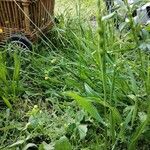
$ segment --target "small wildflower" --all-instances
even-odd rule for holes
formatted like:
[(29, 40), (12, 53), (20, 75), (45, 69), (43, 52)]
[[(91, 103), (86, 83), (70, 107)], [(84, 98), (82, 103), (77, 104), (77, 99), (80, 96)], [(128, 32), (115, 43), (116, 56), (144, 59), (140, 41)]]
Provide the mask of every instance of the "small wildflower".
[(67, 128), (67, 124), (64, 124), (64, 128)]
[(45, 79), (46, 80), (48, 80), (50, 78), (46, 76)]
[(58, 59), (54, 59), (50, 61), (52, 62), (50, 63), (54, 64), (57, 60)]
[(36, 105), (34, 105), (34, 108), (37, 109), (39, 107)]

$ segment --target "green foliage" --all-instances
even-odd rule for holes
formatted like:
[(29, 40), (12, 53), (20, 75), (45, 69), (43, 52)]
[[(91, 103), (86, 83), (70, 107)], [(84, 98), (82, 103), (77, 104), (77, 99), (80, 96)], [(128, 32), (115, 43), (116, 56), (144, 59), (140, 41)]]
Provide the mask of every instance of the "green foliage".
[(71, 150), (71, 148), (72, 150), (71, 145), (69, 141), (66, 137), (61, 137), (57, 142), (56, 140), (55, 146), (55, 150)]
[[(47, 42), (46, 46), (42, 42), (35, 45), (35, 49), (26, 56), (21, 56), (15, 53), (9, 57), (10, 62), (4, 50), (0, 53), (0, 107), (1, 111), (0, 116), (0, 148), (5, 150), (12, 149), (24, 150), (28, 149), (51, 150), (81, 150), (119, 149), (149, 149), (150, 133), (149, 123), (150, 113), (149, 105), (150, 85), (150, 58), (147, 52), (149, 47), (148, 43), (149, 39), (149, 26), (145, 27), (144, 33), (142, 33), (141, 26), (134, 24), (131, 16), (132, 8), (129, 8), (127, 3), (123, 3), (124, 10), (128, 10), (129, 22), (119, 24), (119, 29), (115, 28), (114, 21), (117, 14), (113, 13), (108, 15), (103, 2), (99, 1), (97, 10), (97, 5), (96, 1), (87, 0), (71, 1), (64, 0), (56, 2), (56, 8), (57, 16), (61, 23), (57, 25), (47, 34), (52, 43)], [(5, 103), (9, 109), (6, 110), (2, 103)], [(140, 34), (144, 37), (142, 39), (138, 38)]]
[(13, 57), (14, 66), (8, 66), (11, 64), (9, 64), (10, 59), (9, 58), (5, 58), (3, 53), (1, 51), (0, 56), (0, 71), (1, 69), (0, 78), (0, 96), (3, 100), (7, 106), (7, 108), (8, 106), (11, 110), (12, 108), (11, 102), (15, 102), (16, 100), (16, 98), (19, 93), (19, 88), (20, 90), (19, 84), (20, 68), (20, 59), (16, 52), (15, 54), (14, 52)]
[(81, 97), (77, 94), (72, 92), (68, 92), (64, 94), (68, 96), (69, 96), (77, 101), (78, 104), (88, 112), (89, 112), (91, 116), (97, 120), (99, 122), (103, 123), (104, 125), (104, 122), (102, 118), (100, 116), (97, 110), (93, 104), (85, 98)]

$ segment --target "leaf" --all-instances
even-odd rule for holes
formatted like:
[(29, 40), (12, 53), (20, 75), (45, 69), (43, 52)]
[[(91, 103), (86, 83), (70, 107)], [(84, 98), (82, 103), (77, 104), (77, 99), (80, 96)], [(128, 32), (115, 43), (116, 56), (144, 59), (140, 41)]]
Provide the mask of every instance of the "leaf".
[(138, 88), (136, 80), (132, 71), (131, 67), (127, 64), (126, 66), (127, 68), (130, 79), (131, 84), (132, 88), (131, 88), (136, 96), (138, 89)]
[[(133, 107), (128, 107), (125, 109), (126, 112), (128, 110), (129, 111), (125, 119), (124, 119), (124, 122), (121, 124), (121, 129), (119, 135), (120, 138), (123, 140), (126, 132), (126, 130), (128, 127), (129, 122), (131, 121), (132, 118), (133, 108), (134, 106)], [(130, 109), (129, 108), (130, 108)], [(129, 110), (128, 109), (129, 109)]]
[(138, 113), (139, 119), (142, 123), (143, 122), (146, 120), (147, 116), (148, 115), (144, 112), (140, 112)]
[(140, 136), (144, 130), (148, 122), (148, 119), (146, 119), (136, 130), (136, 131), (133, 135), (131, 139), (131, 141), (129, 145), (129, 150), (135, 150), (135, 147), (136, 143), (138, 140)]
[(147, 113), (148, 111), (146, 120), (139, 125), (136, 130), (133, 134), (130, 141), (129, 148), (127, 149), (131, 150), (135, 150), (136, 144), (141, 135), (144, 131), (146, 126), (148, 125), (150, 116), (150, 105), (149, 105), (148, 109)]
[(102, 21), (111, 19), (112, 18), (116, 15), (116, 12), (114, 12), (110, 13), (110, 14), (103, 17), (102, 16)]
[(128, 23), (124, 22), (120, 24), (119, 27), (120, 32), (128, 25), (126, 24)]
[(54, 150), (54, 148), (52, 144), (47, 144), (46, 142), (42, 142), (42, 144), (40, 144), (39, 149), (40, 150)]
[(37, 145), (33, 143), (29, 143), (21, 150), (27, 150), (32, 147), (37, 147)]
[(80, 137), (80, 139), (84, 139), (86, 136), (87, 132), (88, 128), (87, 130), (87, 125), (79, 125), (78, 128), (79, 133)]
[(21, 145), (26, 141), (24, 140), (20, 140), (16, 142), (9, 146), (9, 148), (15, 147), (16, 146)]
[(64, 136), (62, 137), (57, 141), (56, 140), (55, 147), (54, 149), (57, 150), (72, 150), (72, 148), (70, 143), (68, 139)]
[(80, 123), (83, 119), (85, 115), (85, 111), (83, 110), (79, 111), (78, 111), (75, 118), (76, 122), (79, 122)]
[(106, 107), (110, 109), (114, 115), (115, 119), (117, 119), (118, 123), (121, 123), (122, 121), (122, 119), (120, 118), (122, 118), (118, 110), (116, 109), (118, 108), (113, 107), (107, 102), (99, 98), (93, 97), (88, 97), (87, 99), (92, 102), (95, 102), (100, 104), (104, 107)]
[(99, 94), (92, 89), (86, 82), (84, 85), (86, 93), (89, 95), (87, 96), (99, 96)]
[(150, 31), (150, 24), (148, 24), (148, 25), (143, 28), (147, 31)]
[(8, 99), (4, 97), (3, 98), (2, 96), (3, 100), (9, 109), (10, 108), (12, 111), (12, 106)]
[(137, 115), (138, 105), (137, 96), (136, 96), (132, 94), (131, 94), (127, 96), (129, 97), (129, 98), (133, 100), (134, 100), (135, 103), (133, 107), (132, 122), (131, 123), (133, 127), (133, 125)]
[(147, 41), (143, 41), (145, 42), (140, 43), (139, 48), (142, 50), (146, 52), (149, 52), (150, 50), (150, 42), (149, 44), (150, 40)]
[(64, 94), (74, 99), (74, 101), (75, 99), (77, 103), (84, 109), (94, 118), (99, 122), (100, 122), (105, 125), (104, 121), (103, 120), (100, 116), (97, 110), (93, 104), (91, 104), (93, 103), (87, 100), (87, 99), (80, 96), (76, 93), (74, 92), (65, 92)]

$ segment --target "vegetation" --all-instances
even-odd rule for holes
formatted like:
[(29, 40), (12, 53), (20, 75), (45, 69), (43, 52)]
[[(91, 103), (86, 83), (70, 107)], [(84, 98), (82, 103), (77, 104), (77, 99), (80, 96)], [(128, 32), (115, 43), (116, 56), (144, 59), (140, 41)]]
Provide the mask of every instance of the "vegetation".
[[(108, 149), (117, 150), (127, 149), (132, 150), (137, 149), (148, 150), (150, 146), (150, 87), (150, 73), (149, 36), (148, 32), (150, 28), (147, 26), (143, 32), (143, 27), (134, 24), (131, 15), (132, 11), (126, 2), (124, 6), (127, 10), (129, 18), (129, 22), (120, 24), (119, 28), (115, 25), (116, 15), (108, 15), (104, 5), (102, 1), (84, 0), (73, 1), (61, 0), (56, 0), (56, 15), (59, 21), (55, 26), (48, 34), (49, 41), (43, 40), (34, 45), (33, 51), (22, 54), (18, 48), (13, 52), (9, 46), (1, 48), (0, 57), (0, 149), (7, 150), (25, 150), (29, 149), (48, 150), (104, 150)], [(96, 15), (97, 21), (95, 20)]]

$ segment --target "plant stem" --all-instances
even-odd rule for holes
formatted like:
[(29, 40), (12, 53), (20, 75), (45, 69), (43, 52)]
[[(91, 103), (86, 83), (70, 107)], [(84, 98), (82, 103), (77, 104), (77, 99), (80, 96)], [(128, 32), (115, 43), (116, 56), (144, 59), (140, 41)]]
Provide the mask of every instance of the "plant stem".
[[(100, 61), (99, 62), (99, 66), (102, 73), (102, 78), (103, 90), (104, 102), (106, 103), (107, 98), (107, 94), (106, 89), (107, 89), (106, 76), (106, 67), (107, 69), (106, 62), (106, 39), (105, 35), (106, 35), (105, 31), (106, 33), (105, 28), (106, 30), (104, 21), (102, 21), (102, 9), (101, 0), (98, 0), (98, 53), (97, 53), (99, 57)], [(105, 149), (107, 149), (107, 142), (108, 144), (107, 137), (107, 127), (105, 127)], [(105, 122), (107, 122), (107, 114), (106, 107), (104, 107), (104, 110)]]

